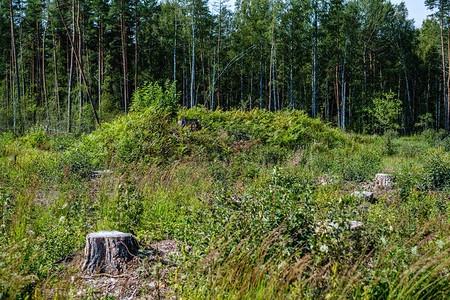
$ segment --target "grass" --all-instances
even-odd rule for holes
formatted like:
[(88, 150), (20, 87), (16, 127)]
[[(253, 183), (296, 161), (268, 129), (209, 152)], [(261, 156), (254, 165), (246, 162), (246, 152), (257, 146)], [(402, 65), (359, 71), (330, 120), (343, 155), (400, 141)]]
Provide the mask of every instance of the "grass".
[[(19, 139), (5, 133), (0, 139), (0, 251), (0, 298), (45, 297), (52, 286), (73, 286), (68, 275), (78, 271), (61, 268), (55, 262), (75, 253), (82, 253), (86, 233), (104, 229), (131, 232), (142, 242), (176, 239), (189, 246), (169, 282), (171, 293), (185, 299), (332, 299), (353, 298), (376, 299), (446, 299), (449, 295), (450, 217), (448, 163), (450, 158), (444, 134), (430, 132), (410, 137), (345, 134), (299, 112), (234, 111), (212, 112), (199, 108), (179, 113), (179, 117), (197, 118), (202, 126), (200, 132), (178, 127), (173, 114), (142, 108), (102, 126), (91, 134), (78, 137), (47, 134), (37, 128)], [(353, 194), (354, 190), (372, 190), (371, 180), (381, 171), (394, 174), (395, 187), (375, 189), (377, 204), (370, 204)], [(89, 177), (92, 170), (112, 170), (95, 181)], [(349, 221), (363, 222), (364, 226), (356, 230), (350, 230)], [(71, 298), (69, 289), (61, 289), (58, 296)], [(331, 221), (336, 227), (326, 227)]]

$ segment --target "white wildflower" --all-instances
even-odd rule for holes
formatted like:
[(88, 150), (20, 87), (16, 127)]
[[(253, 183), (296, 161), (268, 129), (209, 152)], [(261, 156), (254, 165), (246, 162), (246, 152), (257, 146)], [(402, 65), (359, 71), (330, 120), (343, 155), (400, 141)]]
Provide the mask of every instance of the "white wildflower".
[(321, 252), (328, 253), (328, 246), (326, 245), (321, 245), (319, 249)]

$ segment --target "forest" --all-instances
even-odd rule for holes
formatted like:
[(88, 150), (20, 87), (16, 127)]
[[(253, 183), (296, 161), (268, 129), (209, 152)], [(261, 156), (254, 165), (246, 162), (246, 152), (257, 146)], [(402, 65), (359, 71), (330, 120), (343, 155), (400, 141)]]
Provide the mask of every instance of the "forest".
[(362, 133), (382, 132), (385, 125), (376, 117), (380, 101), (388, 95), (398, 100), (390, 123), (406, 134), (429, 128), (449, 130), (449, 63), (450, 27), (448, 21), (450, 10), (445, 1), (427, 0), (427, 5), (436, 12), (416, 30), (404, 3), (397, 5), (381, 0), (360, 0), (356, 1), (328, 0), (271, 1), (267, 0), (236, 1), (234, 8), (226, 1), (146, 1), (60, 0), (56, 1), (13, 0), (1, 2), (0, 38), (0, 130), (24, 132), (36, 126), (59, 132), (90, 132), (96, 124), (127, 112), (137, 88), (148, 82), (174, 82), (180, 106), (188, 108), (200, 105), (212, 110), (233, 108), (247, 110), (258, 108), (270, 111), (298, 109), (342, 128)]
[(445, 0), (426, 0), (424, 4), (434, 12), (416, 29), (405, 5), (382, 0), (239, 0), (234, 3), (224, 1), (88, 0), (0, 0), (0, 299), (344, 299), (450, 299), (450, 5)]

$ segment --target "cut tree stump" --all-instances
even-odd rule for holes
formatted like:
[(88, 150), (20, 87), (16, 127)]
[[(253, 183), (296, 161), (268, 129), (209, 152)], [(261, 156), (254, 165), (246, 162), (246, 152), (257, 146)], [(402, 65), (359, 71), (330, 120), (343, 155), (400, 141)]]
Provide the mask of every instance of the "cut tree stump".
[(384, 174), (380, 173), (375, 175), (375, 182), (378, 183), (376, 184), (384, 187), (388, 187), (391, 186), (392, 182), (392, 175), (388, 174)]
[(135, 238), (132, 234), (115, 231), (101, 231), (88, 234), (86, 238), (85, 255), (85, 261), (82, 270), (89, 274), (101, 273), (116, 274), (122, 274), (126, 269), (126, 263), (135, 257), (138, 253), (139, 246)]

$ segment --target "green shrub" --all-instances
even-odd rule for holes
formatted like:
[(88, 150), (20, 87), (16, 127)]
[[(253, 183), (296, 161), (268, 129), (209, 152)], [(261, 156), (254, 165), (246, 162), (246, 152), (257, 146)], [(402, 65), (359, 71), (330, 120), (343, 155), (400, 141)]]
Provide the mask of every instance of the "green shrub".
[(50, 147), (50, 138), (42, 128), (37, 128), (35, 129), (30, 131), (25, 134), (21, 139), (31, 147), (43, 150), (48, 150)]
[(77, 142), (76, 138), (72, 135), (66, 134), (56, 134), (58, 135), (51, 136), (51, 148), (52, 150), (60, 152), (68, 150), (71, 147)]
[(436, 147), (442, 147), (445, 151), (450, 152), (450, 136), (448, 136), (440, 140), (437, 140), (435, 144)]
[(424, 157), (423, 166), (423, 177), (424, 183), (426, 188), (431, 189), (446, 189), (450, 188), (450, 153), (444, 151), (443, 147), (440, 147), (436, 149), (433, 148), (429, 149)]
[(139, 88), (138, 88), (133, 97), (133, 104), (132, 109), (136, 111), (151, 107), (160, 112), (164, 112), (173, 115), (176, 113), (178, 106), (178, 99), (179, 95), (176, 94), (175, 89), (175, 83), (170, 84), (169, 81), (165, 81), (164, 87), (160, 86), (157, 82), (152, 83), (150, 82), (144, 84)]

